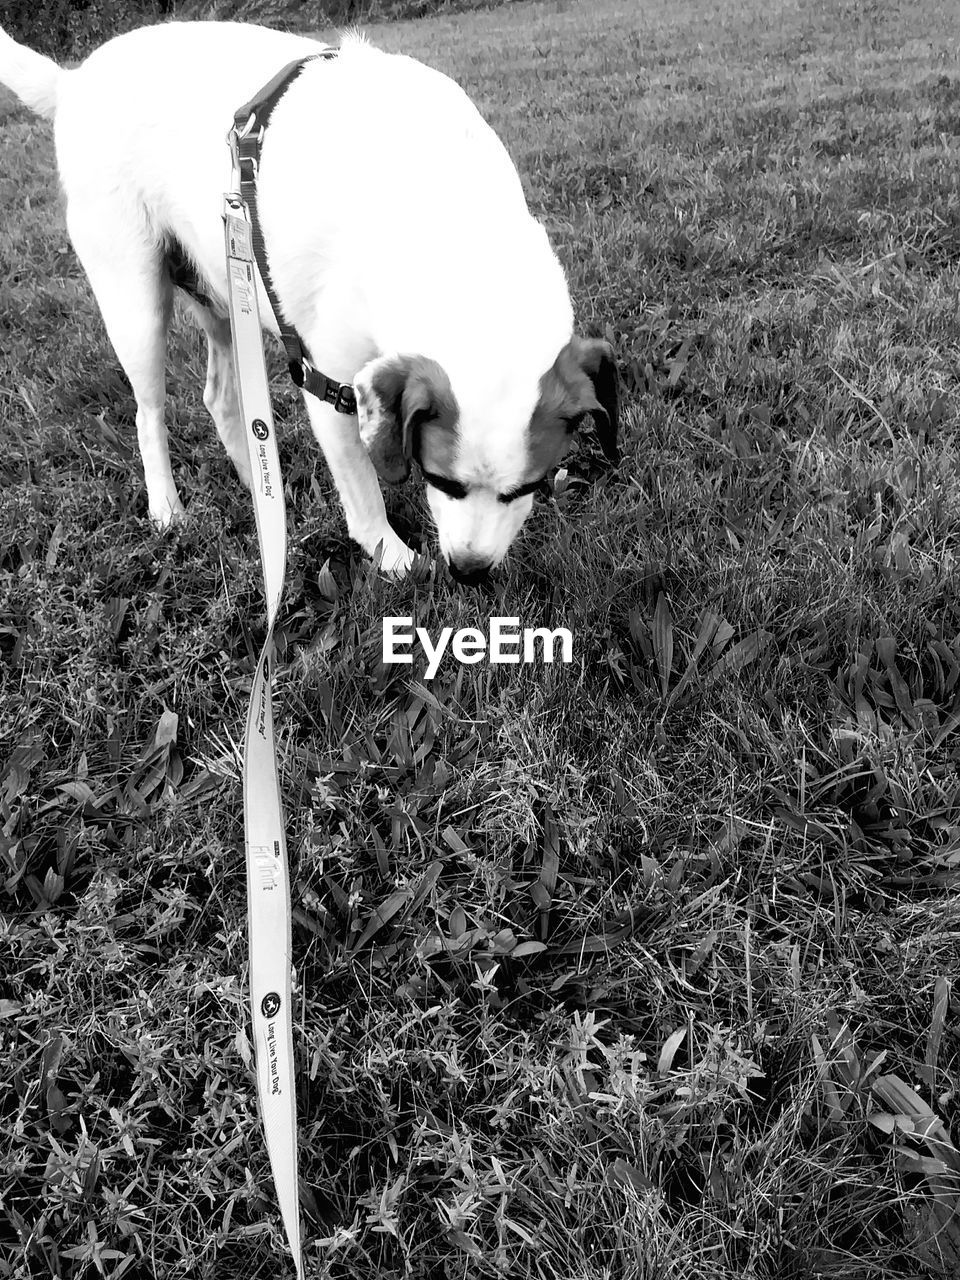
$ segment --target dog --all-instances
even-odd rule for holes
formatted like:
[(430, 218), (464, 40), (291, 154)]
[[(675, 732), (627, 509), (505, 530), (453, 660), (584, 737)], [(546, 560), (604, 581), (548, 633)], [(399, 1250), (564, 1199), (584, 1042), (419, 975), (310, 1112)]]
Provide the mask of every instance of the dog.
[[(281, 308), (324, 374), (354, 386), (358, 412), (349, 418), (305, 391), (309, 420), (338, 490), (350, 536), (387, 571), (402, 577), (415, 555), (389, 525), (378, 479), (400, 484), (419, 465), (443, 555), (454, 579), (475, 584), (503, 560), (532, 507), (534, 494), (589, 415), (605, 454), (617, 457), (618, 376), (610, 344), (575, 336), (568, 282), (542, 225), (530, 214), (516, 168), (498, 137), (455, 81), (408, 56), (385, 54), (354, 30), (343, 35), (335, 57), (308, 62), (280, 99), (263, 137), (257, 197), (270, 270)], [(184, 515), (171, 467), (164, 415), (166, 333), (177, 290), (206, 333), (208, 356), (204, 401), (237, 474), (249, 487), (251, 478), (233, 368), (222, 215), (232, 170), (225, 138), (235, 111), (284, 65), (319, 50), (311, 38), (232, 22), (168, 22), (115, 37), (69, 71), (0, 32), (0, 79), (32, 110), (52, 120), (70, 238), (95, 294), (111, 342), (132, 386), (150, 518), (163, 529)], [(279, 332), (258, 273), (260, 314), (265, 330)]]

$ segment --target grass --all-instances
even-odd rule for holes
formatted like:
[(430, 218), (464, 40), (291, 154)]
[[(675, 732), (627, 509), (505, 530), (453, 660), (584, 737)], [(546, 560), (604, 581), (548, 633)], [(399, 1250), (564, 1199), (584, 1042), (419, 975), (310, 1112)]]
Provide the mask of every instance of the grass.
[[(309, 1276), (569, 1280), (869, 1279), (957, 1274), (960, 899), (957, 304), (960, 285), (960, 44), (949, 5), (859, 3), (535, 3), (372, 29), (376, 40), (454, 73), (505, 138), (569, 271), (582, 328), (614, 339), (625, 378), (624, 462), (610, 471), (585, 437), (489, 594), (461, 592), (436, 575), (404, 586), (382, 581), (349, 546), (331, 484), (289, 386), (275, 378), (292, 536), (277, 711), (294, 883), (302, 1185)], [(0, 107), (0, 417), (0, 856), (6, 977), (0, 995), (0, 1276), (252, 1277), (278, 1274), (279, 1222), (257, 1121), (244, 1007), (245, 921), (238, 743), (263, 616), (252, 520), (201, 406), (201, 339), (181, 328), (171, 351), (175, 465), (191, 518), (172, 538), (147, 526), (130, 397), (63, 229), (48, 131), (6, 97)], [(574, 630), (572, 667), (442, 667), (436, 679), (379, 662), (381, 616), (409, 613), (434, 631), (508, 615)], [(417, 493), (392, 497), (397, 526), (428, 539)]]

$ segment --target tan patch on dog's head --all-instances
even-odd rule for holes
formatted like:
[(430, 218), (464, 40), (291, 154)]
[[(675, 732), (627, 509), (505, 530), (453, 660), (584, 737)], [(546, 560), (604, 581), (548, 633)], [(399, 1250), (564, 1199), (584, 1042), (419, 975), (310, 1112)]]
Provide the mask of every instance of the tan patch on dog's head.
[(449, 464), (444, 450), (452, 450), (459, 418), (459, 409), (446, 373), (435, 361), (420, 355), (380, 356), (363, 367), (354, 380), (361, 438), (379, 474), (389, 483), (400, 483), (409, 477), (412, 458), (422, 458), (425, 451), (438, 454), (437, 469)]
[(588, 413), (592, 415), (600, 442), (606, 456), (614, 461), (618, 458), (617, 437), (619, 414), (619, 381), (612, 347), (606, 341), (573, 337), (560, 352), (553, 365), (540, 380), (540, 397), (530, 421), (528, 446), (531, 472), (544, 475), (561, 459), (573, 433)]

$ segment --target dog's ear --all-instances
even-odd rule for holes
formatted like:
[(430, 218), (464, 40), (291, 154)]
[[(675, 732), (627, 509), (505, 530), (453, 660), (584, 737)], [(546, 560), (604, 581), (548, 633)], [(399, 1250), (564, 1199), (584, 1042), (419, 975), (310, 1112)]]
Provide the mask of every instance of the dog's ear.
[[(617, 438), (619, 421), (619, 377), (612, 347), (604, 340), (573, 337), (559, 353), (552, 367), (541, 379), (540, 399), (531, 422), (531, 437), (547, 442), (553, 437), (555, 450), (561, 450), (564, 432), (571, 433), (588, 412), (593, 416), (598, 438), (606, 456), (615, 462), (618, 458)], [(545, 458), (549, 451), (544, 442), (543, 453)]]
[(441, 366), (429, 358), (417, 355), (378, 356), (362, 368), (354, 380), (358, 409), (360, 435), (379, 475), (389, 483), (401, 483), (409, 477), (412, 459), (419, 456), (419, 431), (426, 423), (434, 421), (454, 427), (457, 419), (457, 408), (448, 377)]
[(571, 340), (577, 364), (590, 380), (593, 386), (595, 401), (587, 406), (593, 415), (599, 441), (605, 455), (615, 463), (619, 457), (618, 443), (619, 415), (619, 377), (612, 345), (601, 339), (583, 339), (575, 338)]
[(620, 451), (617, 447), (617, 435), (620, 430), (620, 375), (617, 371), (617, 362), (610, 344), (601, 338), (575, 338), (578, 359), (582, 370), (594, 385), (595, 403), (590, 406), (600, 446), (611, 462), (616, 462), (620, 456)]

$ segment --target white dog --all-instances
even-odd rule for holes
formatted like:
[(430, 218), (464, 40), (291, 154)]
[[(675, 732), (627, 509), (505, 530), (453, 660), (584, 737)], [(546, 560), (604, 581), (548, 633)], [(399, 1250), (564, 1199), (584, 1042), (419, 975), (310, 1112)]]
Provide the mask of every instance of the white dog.
[[(334, 58), (309, 62), (279, 100), (263, 139), (257, 194), (270, 269), (281, 307), (323, 373), (355, 387), (359, 417), (347, 417), (305, 392), (309, 417), (343, 503), (350, 535), (391, 572), (406, 572), (414, 555), (389, 526), (376, 472), (391, 483), (406, 479), (413, 459), (422, 469), (442, 551), (459, 581), (475, 581), (503, 558), (531, 509), (534, 492), (585, 415), (593, 413), (605, 452), (616, 456), (617, 374), (609, 344), (573, 337), (573, 313), (564, 274), (542, 226), (528, 212), (517, 172), (499, 140), (455, 82), (409, 57), (388, 55), (350, 33)], [(233, 373), (222, 218), (224, 192), (230, 188), (231, 166), (225, 138), (235, 111), (286, 63), (318, 51), (311, 39), (253, 26), (224, 23), (171, 23), (141, 29), (109, 41), (75, 70), (65, 70), (0, 33), (0, 79), (36, 112), (53, 119), (68, 229), (136, 398), (138, 435), (152, 520), (164, 527), (184, 512), (171, 471), (165, 422), (165, 337), (175, 286), (181, 286), (209, 341), (205, 401), (226, 451), (246, 484), (250, 474)], [(261, 282), (260, 311), (266, 329), (278, 331)]]

